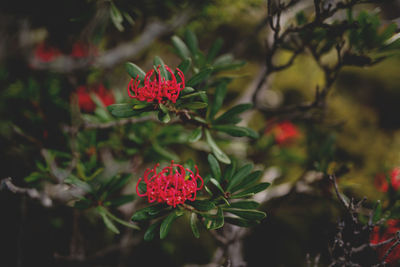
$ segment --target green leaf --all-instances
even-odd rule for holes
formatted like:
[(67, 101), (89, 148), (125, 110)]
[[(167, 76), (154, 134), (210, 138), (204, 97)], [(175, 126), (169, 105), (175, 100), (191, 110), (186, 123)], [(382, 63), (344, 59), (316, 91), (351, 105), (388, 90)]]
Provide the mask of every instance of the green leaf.
[(224, 132), (232, 136), (239, 137), (250, 136), (248, 137), (257, 138), (258, 136), (258, 134), (249, 128), (232, 125), (213, 125), (212, 128), (218, 131)]
[(157, 220), (159, 221), (155, 222), (148, 227), (144, 235), (144, 239), (145, 241), (149, 241), (153, 240), (157, 233), (159, 228), (162, 221), (161, 220)]
[(222, 38), (218, 38), (212, 45), (208, 52), (207, 57), (207, 62), (210, 63), (211, 63), (219, 52), (223, 44), (223, 42)]
[(169, 113), (164, 113), (161, 109), (158, 113), (157, 118), (158, 116), (159, 121), (163, 122), (164, 123), (168, 123), (171, 119)]
[(138, 80), (143, 81), (145, 77), (146, 73), (139, 67), (136, 64), (129, 62), (125, 64), (125, 68), (129, 75), (134, 79), (136, 79), (137, 75), (139, 75)]
[(188, 204), (192, 206), (196, 209), (200, 211), (208, 211), (214, 208), (215, 208), (215, 204), (212, 202), (208, 200), (195, 200), (195, 201), (188, 203)]
[(114, 224), (107, 216), (104, 212), (101, 207), (98, 207), (97, 210), (99, 214), (100, 214), (102, 218), (104, 223), (108, 229), (117, 234), (119, 234), (120, 233), (118, 229)]
[(119, 31), (123, 31), (124, 29), (123, 24), (122, 26), (123, 18), (121, 13), (114, 4), (115, 3), (111, 2), (110, 16), (112, 21), (114, 25)]
[(160, 103), (159, 106), (160, 110), (164, 113), (168, 113), (170, 111), (168, 109), (164, 104)]
[(256, 210), (240, 209), (224, 208), (224, 211), (229, 212), (245, 219), (250, 220), (260, 220), (266, 217), (266, 214), (267, 213)]
[(229, 208), (244, 209), (256, 209), (258, 208), (260, 204), (258, 202), (250, 200), (243, 200), (245, 201), (241, 201), (230, 203), (230, 204)]
[(232, 188), (230, 192), (233, 193), (244, 188), (249, 186), (255, 183), (260, 177), (262, 173), (262, 171), (256, 171), (254, 172), (253, 172), (243, 179), (238, 185), (234, 186), (232, 186)]
[(191, 30), (187, 29), (184, 34), (185, 40), (192, 54), (195, 55), (197, 53), (198, 49), (198, 41), (196, 36)]
[(212, 216), (207, 215), (203, 215), (204, 219), (205, 217), (204, 223), (205, 227), (209, 230), (214, 230), (220, 228), (224, 225), (224, 219), (223, 212), (221, 207), (218, 207), (218, 210), (216, 215), (210, 215)]
[(223, 219), (225, 219), (225, 222), (236, 225), (242, 227), (252, 227), (260, 223), (259, 222), (259, 221), (248, 220), (241, 218), (227, 217), (227, 216)]
[(375, 223), (381, 219), (382, 211), (382, 206), (380, 200), (378, 200), (375, 205), (373, 212), (373, 218), (372, 222)]
[(219, 83), (216, 88), (215, 91), (214, 101), (211, 107), (210, 113), (208, 117), (213, 118), (215, 115), (220, 109), (222, 107), (223, 101), (225, 97), (227, 91), (227, 87), (225, 82), (221, 82), (223, 83)]
[(179, 217), (183, 215), (183, 212), (180, 212), (174, 211), (165, 218), (162, 223), (160, 227), (160, 238), (163, 239), (167, 236), (168, 233), (173, 222)]
[(184, 42), (183, 43), (182, 39), (175, 35), (171, 38), (174, 47), (175, 47), (177, 53), (180, 58), (184, 60), (185, 59), (191, 56), (191, 54), (188, 48)]
[(208, 129), (205, 129), (206, 139), (213, 153), (218, 160), (226, 164), (230, 164), (231, 162), (231, 161), (227, 155), (218, 147), (211, 135)]
[(135, 199), (135, 195), (131, 194), (127, 195), (124, 195), (115, 199), (109, 200), (111, 201), (107, 201), (103, 204), (106, 206), (112, 206), (116, 207), (121, 206), (127, 203), (131, 202)]
[(107, 108), (112, 115), (118, 118), (124, 118), (131, 117), (137, 115), (139, 115), (141, 112), (142, 111), (134, 110), (132, 104), (124, 103), (126, 104), (113, 104), (108, 106)]
[(92, 204), (92, 201), (86, 198), (81, 198), (81, 199), (75, 202), (74, 204), (74, 208), (81, 209), (81, 210), (89, 208)]
[(181, 105), (181, 107), (191, 109), (203, 109), (207, 107), (208, 105), (208, 104), (204, 102), (194, 101), (195, 102), (186, 103)]
[(236, 170), (236, 160), (233, 160), (232, 162), (227, 168), (224, 173), (224, 175), (223, 179), (226, 181), (232, 180), (231, 179), (234, 174)]
[(221, 179), (221, 170), (218, 162), (216, 158), (211, 154), (209, 154), (208, 157), (208, 161), (213, 175), (216, 180), (220, 181)]
[(199, 140), (202, 136), (202, 127), (200, 126), (197, 128), (192, 132), (188, 138), (188, 141), (191, 142), (195, 142)]
[(252, 108), (253, 105), (251, 104), (240, 104), (238, 105), (233, 107), (227, 111), (215, 120), (215, 124), (221, 123), (229, 121), (229, 119), (234, 118), (236, 115), (241, 113), (251, 108)]
[(118, 190), (128, 183), (130, 181), (131, 177), (131, 175), (129, 174), (127, 175), (123, 175), (122, 177), (116, 176), (117, 177), (113, 178), (112, 183), (110, 180), (110, 183), (108, 187), (106, 189), (108, 192), (110, 194)]
[(152, 206), (146, 207), (135, 212), (132, 217), (131, 220), (134, 221), (140, 221), (149, 220), (155, 218), (164, 214), (165, 208), (167, 207), (163, 204), (157, 204)]
[(193, 98), (191, 97), (206, 95), (206, 92), (204, 91), (199, 91), (197, 92), (196, 92), (188, 94), (185, 95), (180, 97), (180, 99)]
[(245, 177), (249, 175), (254, 166), (254, 165), (250, 163), (245, 165), (238, 170), (229, 181), (227, 189), (227, 191), (230, 191), (231, 188), (241, 182)]
[(184, 95), (192, 93), (196, 90), (191, 87), (186, 87), (181, 91), (181, 95)]
[(213, 70), (214, 69), (210, 67), (206, 67), (208, 68), (205, 68), (198, 73), (191, 77), (186, 84), (187, 86), (192, 87), (199, 84), (200, 83), (204, 81), (209, 77)]
[(157, 142), (154, 142), (153, 144), (153, 148), (157, 153), (166, 158), (170, 160), (179, 161), (179, 156), (177, 154), (162, 146)]
[(221, 55), (215, 59), (213, 65), (221, 65), (228, 64), (232, 62), (233, 62), (234, 58), (232, 54), (229, 53)]
[(153, 62), (154, 67), (156, 67), (156, 69), (159, 65), (160, 66), (159, 70), (160, 70), (161, 77), (165, 78), (167, 81), (169, 76), (167, 71), (166, 70), (165, 65), (163, 61), (159, 56), (155, 56)]
[(270, 183), (259, 183), (261, 184), (257, 184), (234, 195), (236, 199), (237, 198), (243, 197), (250, 194), (255, 194), (260, 192), (264, 190), (270, 186)]
[(198, 227), (198, 221), (197, 214), (193, 212), (194, 213), (191, 213), (190, 221), (190, 225), (193, 233), (196, 238), (199, 238), (200, 236), (199, 230)]
[[(186, 58), (179, 64), (177, 68), (181, 70), (184, 75), (186, 75), (187, 71), (190, 69), (192, 62), (191, 58), (187, 57), (189, 58)], [(177, 73), (174, 74), (177, 75)]]
[(210, 178), (210, 182), (216, 186), (223, 195), (225, 194), (225, 192), (220, 184), (216, 179), (212, 178)]

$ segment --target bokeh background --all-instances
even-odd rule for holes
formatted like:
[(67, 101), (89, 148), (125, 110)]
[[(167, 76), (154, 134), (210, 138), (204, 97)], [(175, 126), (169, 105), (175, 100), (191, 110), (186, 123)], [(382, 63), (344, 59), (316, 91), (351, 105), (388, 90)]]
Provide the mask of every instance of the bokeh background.
[[(226, 75), (236, 80), (229, 85), (226, 107), (235, 103), (251, 101), (249, 94), (263, 69), (266, 43), (271, 34), (264, 21), (267, 13), (266, 2), (261, 0), (218, 0), (196, 1), (175, 0), (99, 1), (89, 0), (51, 1), (15, 1), (2, 1), (0, 5), (0, 112), (1, 178), (11, 177), (20, 186), (35, 186), (37, 167), (43, 156), (42, 147), (57, 152), (60, 159), (70, 153), (63, 127), (71, 122), (79, 88), (103, 88), (111, 95), (108, 101), (120, 103), (128, 100), (125, 89), (130, 79), (123, 66), (128, 60), (145, 69), (151, 68), (153, 57), (158, 54), (169, 66), (177, 66), (180, 62), (171, 45), (171, 35), (183, 36), (188, 28), (197, 35), (200, 49), (206, 52), (217, 38), (223, 39), (222, 53), (232, 53), (236, 59), (247, 61), (242, 68), (227, 71)], [(379, 198), (385, 206), (395, 198), (393, 190), (382, 190), (379, 177), (389, 178), (392, 171), (400, 165), (400, 57), (394, 54), (377, 64), (366, 67), (345, 67), (340, 73), (328, 97), (326, 109), (315, 117), (290, 120), (296, 132), (290, 141), (282, 145), (274, 141), (270, 126), (275, 117), (256, 110), (247, 114), (248, 125), (260, 133), (260, 139), (231, 146), (229, 151), (240, 159), (246, 157), (255, 163), (256, 167), (265, 171), (262, 178), (273, 183), (261, 208), (268, 216), (244, 238), (244, 254), (249, 266), (305, 266), (307, 254), (321, 257), (320, 265), (329, 264), (329, 245), (335, 233), (338, 220), (343, 214), (330, 185), (321, 173), (334, 170), (340, 173), (339, 180), (340, 189), (347, 195), (360, 199), (366, 195), (368, 208)], [(189, 264), (206, 264), (212, 258), (216, 245), (205, 230), (199, 240), (194, 239), (185, 221), (176, 223), (165, 241), (141, 242), (142, 236), (131, 230), (122, 235), (113, 235), (91, 211), (79, 214), (68, 205), (56, 204), (48, 209), (39, 201), (3, 190), (0, 194), (2, 255), (0, 261), (1, 266), (160, 266), (183, 266)], [(297, 57), (292, 66), (271, 76), (258, 99), (266, 107), (274, 108), (314, 100), (316, 85), (323, 83), (323, 73), (308, 52)], [(110, 173), (122, 168), (128, 172), (132, 162), (144, 165), (173, 157), (122, 141), (121, 134), (108, 130), (86, 133), (87, 145), (82, 150), (86, 157), (98, 152), (97, 163)], [(382, 30), (389, 23), (399, 21), (400, 1), (386, 1), (379, 5), (362, 5), (354, 9), (355, 13), (365, 10), (380, 18)], [(183, 160), (192, 158), (206, 169), (206, 152), (194, 153), (178, 141), (169, 148)], [(312, 11), (312, 1), (301, 1), (282, 18), (289, 24), (301, 9), (307, 14)], [(94, 123), (111, 120), (108, 116), (89, 109), (81, 116)], [(74, 250), (75, 255), (93, 255), (88, 261), (70, 260), (67, 256)], [(133, 180), (127, 191), (132, 193), (140, 172), (132, 174)], [(283, 62), (290, 57), (290, 53), (282, 52), (278, 58)], [(130, 207), (120, 209), (121, 214), (129, 214)], [(135, 133), (145, 137), (149, 132)], [(146, 131), (159, 131), (149, 126)], [(79, 238), (72, 238), (78, 229)]]

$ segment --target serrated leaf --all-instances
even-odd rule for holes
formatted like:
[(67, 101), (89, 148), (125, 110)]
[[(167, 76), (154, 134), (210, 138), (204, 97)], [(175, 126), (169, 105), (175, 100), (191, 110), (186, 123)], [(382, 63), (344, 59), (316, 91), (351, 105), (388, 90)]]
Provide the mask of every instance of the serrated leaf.
[(226, 95), (227, 89), (226, 83), (224, 82), (220, 83), (219, 83), (216, 88), (215, 91), (214, 101), (211, 107), (210, 113), (208, 117), (213, 118), (215, 115), (220, 109), (222, 107), (223, 101)]
[(153, 240), (156, 235), (158, 232), (158, 230), (162, 221), (160, 220), (156, 222), (155, 222), (148, 227), (144, 235), (144, 239), (145, 241), (149, 241)]
[(171, 38), (171, 39), (177, 53), (180, 58), (184, 60), (185, 59), (191, 56), (191, 54), (188, 48), (184, 42), (183, 43), (182, 39), (175, 35)]
[(108, 106), (107, 108), (112, 115), (118, 118), (125, 118), (135, 116), (140, 114), (141, 112), (142, 111), (134, 110), (133, 109), (133, 105), (131, 104), (125, 103), (127, 104), (113, 104)]
[(236, 194), (235, 193), (235, 198), (238, 198), (243, 197), (250, 194), (255, 194), (260, 192), (264, 190), (269, 187), (270, 183), (259, 183), (261, 184), (257, 184)]
[(256, 171), (250, 174), (241, 181), (238, 185), (232, 187), (231, 191), (229, 192), (233, 193), (237, 191), (245, 188), (255, 183), (260, 177), (262, 173), (262, 171)]
[(162, 222), (160, 228), (160, 239), (164, 239), (167, 235), (170, 229), (173, 222), (179, 217), (183, 215), (183, 213), (175, 211), (174, 211), (165, 218)]
[(194, 56), (197, 53), (198, 49), (198, 41), (196, 36), (191, 30), (187, 29), (184, 34), (185, 40), (189, 48), (189, 49)]
[(229, 208), (244, 209), (256, 209), (258, 208), (260, 204), (258, 202), (250, 200), (243, 200), (245, 201), (241, 201), (230, 203), (230, 204)]
[(215, 40), (208, 52), (207, 57), (207, 62), (210, 63), (211, 63), (219, 52), (223, 44), (223, 42), (222, 38), (217, 38), (219, 39)]
[(158, 215), (161, 216), (166, 207), (164, 204), (157, 204), (152, 206), (146, 207), (135, 212), (132, 217), (131, 220), (134, 221), (140, 221), (149, 220), (157, 217)]
[(129, 62), (125, 64), (125, 68), (129, 75), (134, 79), (136, 79), (137, 75), (139, 75), (138, 80), (143, 81), (145, 77), (146, 74), (140, 67), (133, 63)]
[(209, 154), (208, 157), (208, 162), (210, 166), (212, 173), (215, 179), (219, 181), (221, 180), (221, 171), (220, 166), (216, 158), (211, 154)]
[(249, 220), (261, 220), (266, 217), (266, 213), (261, 211), (256, 210), (240, 209), (224, 208), (224, 211), (229, 212), (242, 218)]
[(195, 142), (199, 140), (202, 136), (202, 127), (200, 126), (197, 128), (192, 132), (188, 138), (188, 141), (191, 142)]
[(215, 204), (212, 202), (208, 200), (196, 200), (189, 203), (188, 204), (192, 206), (196, 209), (200, 211), (208, 211), (214, 208), (215, 208)]
[(208, 144), (209, 144), (212, 151), (215, 156), (219, 161), (224, 163), (226, 164), (230, 164), (231, 162), (231, 161), (227, 155), (218, 147), (211, 135), (208, 129), (205, 129), (206, 139)]
[(190, 221), (190, 225), (193, 233), (196, 238), (199, 238), (200, 236), (200, 235), (198, 227), (198, 221), (197, 214), (195, 213), (191, 213)]
[(260, 223), (256, 219), (255, 221), (251, 220), (247, 220), (242, 218), (238, 218), (230, 217), (225, 216), (225, 222), (228, 223), (236, 225), (242, 227), (252, 227)]
[(158, 66), (160, 66), (159, 70), (160, 70), (161, 77), (165, 78), (167, 81), (169, 76), (167, 71), (166, 70), (165, 65), (163, 61), (159, 56), (155, 56), (153, 62), (154, 67), (158, 68)]
[(199, 84), (200, 83), (204, 81), (209, 77), (213, 70), (213, 68), (209, 67), (202, 70), (198, 73), (191, 77), (188, 81), (186, 85), (190, 87), (192, 87)]
[(249, 175), (254, 166), (254, 165), (250, 163), (245, 165), (238, 170), (229, 181), (227, 189), (227, 191), (230, 191), (231, 188), (239, 183), (245, 178)]
[(251, 104), (240, 104), (238, 105), (233, 107), (220, 116), (215, 120), (214, 121), (215, 124), (218, 124), (229, 121), (229, 119), (234, 118), (236, 115), (241, 113), (251, 108), (252, 108), (253, 105)]

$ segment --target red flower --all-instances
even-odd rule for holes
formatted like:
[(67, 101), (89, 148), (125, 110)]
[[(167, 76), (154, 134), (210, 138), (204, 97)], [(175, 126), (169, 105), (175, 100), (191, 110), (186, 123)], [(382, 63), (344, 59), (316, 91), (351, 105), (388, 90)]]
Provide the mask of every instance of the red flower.
[[(382, 230), (379, 226), (375, 226), (371, 235), (370, 240), (371, 244), (377, 244), (387, 240), (396, 236), (396, 232), (400, 230), (400, 220), (391, 219), (387, 221), (387, 228)], [(389, 254), (385, 261), (385, 262), (390, 264), (392, 266), (396, 266), (396, 264), (400, 258), (400, 246), (396, 246)], [(387, 244), (376, 247), (376, 250), (380, 259), (382, 259), (388, 250), (393, 244), (397, 240), (395, 239)]]
[(265, 132), (271, 132), (274, 136), (276, 143), (280, 145), (286, 144), (298, 138), (299, 136), (299, 131), (297, 127), (295, 125), (288, 121), (284, 121), (276, 125), (271, 129), (269, 129)]
[[(184, 76), (181, 70), (177, 69), (179, 77), (180, 77), (182, 82), (178, 83), (174, 74), (170, 68), (165, 65), (165, 69), (170, 73), (171, 79), (167, 80), (161, 76), (160, 69), (160, 65), (157, 68), (156, 74), (154, 69), (150, 70), (145, 76), (144, 81), (144, 86), (139, 88), (140, 82), (138, 79), (139, 75), (134, 79), (132, 78), (127, 88), (129, 96), (132, 98), (138, 99), (139, 101), (143, 101), (152, 102), (157, 100), (158, 103), (165, 102), (167, 99), (175, 103), (179, 95), (180, 91), (184, 89), (185, 85)], [(154, 73), (153, 81), (150, 80), (152, 79)]]
[(92, 55), (96, 55), (97, 53), (95, 47), (81, 42), (75, 42), (72, 47), (71, 56), (77, 58), (83, 58), (88, 57)]
[(396, 167), (391, 171), (390, 176), (391, 184), (394, 190), (397, 191), (399, 189), (400, 185), (400, 168), (398, 167)]
[[(204, 183), (202, 178), (198, 173), (198, 169), (195, 165), (196, 173), (195, 175), (190, 169), (186, 169), (181, 165), (175, 164), (171, 160), (171, 165), (162, 169), (161, 172), (157, 173), (157, 168), (160, 164), (156, 164), (154, 168), (146, 170), (143, 177), (138, 180), (136, 187), (137, 194), (141, 197), (147, 196), (149, 203), (158, 202), (167, 204), (174, 207), (179, 204), (183, 204), (187, 200), (194, 201), (196, 197), (196, 192), (202, 188)], [(142, 194), (139, 191), (139, 185), (142, 180), (146, 183), (146, 192)], [(199, 187), (197, 179), (200, 180), (201, 184)]]
[(53, 60), (58, 56), (60, 55), (60, 51), (58, 49), (51, 46), (45, 42), (41, 42), (36, 48), (35, 51), (35, 57), (39, 59), (40, 61), (45, 62), (49, 62)]
[(77, 89), (78, 101), (79, 107), (83, 110), (87, 112), (92, 112), (95, 110), (96, 106), (92, 99), (90, 95), (90, 92), (92, 92), (98, 96), (105, 106), (111, 105), (111, 104), (115, 103), (115, 100), (113, 94), (109, 91), (106, 90), (104, 86), (101, 84), (96, 87), (89, 90), (86, 86), (79, 86)]
[(385, 175), (386, 174), (380, 173), (375, 176), (374, 184), (377, 189), (382, 192), (387, 192), (388, 190), (389, 185)]

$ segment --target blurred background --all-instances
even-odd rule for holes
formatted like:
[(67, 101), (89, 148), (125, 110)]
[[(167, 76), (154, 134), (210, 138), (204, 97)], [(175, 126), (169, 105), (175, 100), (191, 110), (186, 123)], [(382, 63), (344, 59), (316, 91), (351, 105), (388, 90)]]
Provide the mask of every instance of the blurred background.
[[(206, 152), (188, 147), (177, 136), (185, 135), (179, 125), (163, 134), (161, 127), (146, 122), (122, 128), (90, 128), (90, 124), (109, 123), (115, 119), (101, 106), (129, 101), (125, 91), (130, 79), (124, 68), (125, 61), (133, 62), (144, 70), (151, 69), (153, 57), (157, 55), (174, 68), (180, 63), (171, 43), (172, 35), (183, 36), (188, 28), (197, 35), (200, 50), (208, 51), (217, 38), (223, 40), (221, 52), (247, 63), (240, 68), (227, 70), (225, 76), (236, 79), (228, 87), (226, 107), (239, 103), (251, 102), (251, 95), (265, 69), (266, 46), (273, 33), (266, 25), (267, 3), (262, 0), (215, 0), (197, 1), (175, 0), (115, 0), (25, 1), (3, 1), (0, 5), (0, 111), (1, 179), (11, 177), (16, 185), (55, 194), (46, 184), (54, 182), (54, 177), (44, 175), (47, 167), (45, 163), (57, 158), (57, 165), (67, 168), (72, 153), (80, 153), (80, 160), (92, 163), (86, 170), (88, 176), (101, 168), (102, 176), (113, 175), (119, 172), (132, 174), (132, 181), (123, 191), (134, 193), (135, 183), (145, 168), (178, 157), (182, 162), (191, 159), (207, 170)], [(316, 86), (324, 82), (324, 73), (308, 51), (298, 55), (290, 67), (270, 75), (257, 97), (258, 105), (264, 108), (246, 113), (245, 122), (260, 134), (259, 140), (235, 143), (226, 149), (240, 161), (251, 160), (263, 173), (263, 179), (273, 184), (264, 195), (257, 197), (263, 201), (261, 209), (267, 212), (267, 218), (249, 231), (244, 240), (244, 257), (249, 266), (305, 266), (307, 253), (313, 258), (319, 254), (321, 267), (329, 265), (329, 245), (335, 235), (337, 223), (343, 212), (324, 173), (337, 172), (340, 189), (347, 195), (359, 199), (367, 197), (367, 208), (380, 199), (383, 207), (393, 207), (398, 199), (397, 188), (391, 179), (400, 168), (400, 61), (398, 52), (371, 66), (346, 66), (340, 72), (327, 98), (326, 108), (309, 116), (276, 115), (263, 111), (314, 100)], [(126, 228), (120, 235), (113, 235), (90, 210), (84, 212), (73, 209), (57, 190), (58, 198), (50, 204), (43, 198), (32, 199), (28, 196), (2, 190), (0, 194), (1, 220), (2, 266), (160, 266), (184, 266), (208, 264), (217, 246), (208, 232), (202, 231), (200, 239), (194, 239), (187, 223), (178, 221), (165, 241), (142, 242), (143, 234)], [(353, 8), (354, 18), (363, 10), (377, 18), (377, 30), (382, 31), (391, 23), (400, 24), (400, 1), (385, 1), (381, 5), (367, 4)], [(291, 25), (301, 14), (307, 19), (313, 11), (313, 1), (301, 1), (282, 14), (282, 25)], [(84, 128), (77, 133), (78, 144), (70, 144), (67, 127), (77, 120), (85, 121)], [(120, 215), (128, 220), (134, 207), (128, 204), (117, 209)], [(282, 51), (277, 54), (277, 62), (287, 62), (293, 52)]]

